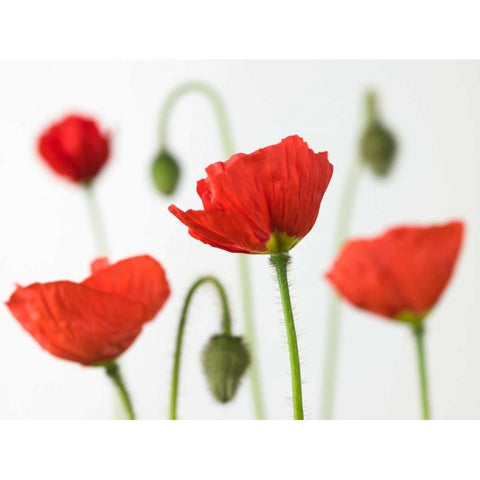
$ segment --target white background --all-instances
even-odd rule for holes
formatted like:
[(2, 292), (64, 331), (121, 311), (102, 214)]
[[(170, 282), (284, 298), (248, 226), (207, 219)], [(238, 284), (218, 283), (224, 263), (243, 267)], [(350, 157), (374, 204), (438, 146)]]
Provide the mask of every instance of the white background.
[[(235, 256), (196, 242), (167, 210), (170, 200), (160, 197), (151, 186), (147, 173), (156, 148), (157, 120), (162, 100), (177, 83), (198, 78), (216, 86), (227, 103), (237, 151), (249, 152), (294, 133), (301, 134), (314, 150), (327, 150), (335, 171), (313, 231), (292, 251), (293, 263), (291, 274), (305, 381), (304, 394), (307, 418), (318, 417), (324, 347), (326, 284), (322, 276), (332, 259), (333, 229), (347, 166), (356, 159), (357, 142), (363, 119), (363, 94), (368, 87), (377, 88), (384, 120), (396, 132), (401, 146), (392, 177), (382, 182), (367, 173), (361, 184), (352, 230), (354, 234), (376, 234), (388, 227), (409, 221), (426, 223), (461, 218), (467, 223), (467, 237), (454, 279), (428, 322), (428, 357), (434, 417), (439, 418), (480, 418), (478, 290), (480, 265), (478, 253), (478, 179), (480, 99), (478, 62), (253, 61), (229, 62), (22, 62), (0, 64), (0, 265), (0, 297), (6, 301), (16, 283), (84, 278), (95, 252), (82, 190), (54, 176), (37, 157), (34, 140), (49, 122), (72, 110), (94, 115), (115, 135), (112, 159), (96, 184), (100, 206), (105, 220), (112, 261), (137, 253), (150, 253), (164, 263), (173, 293), (165, 308), (121, 360), (140, 419), (166, 418), (173, 344), (180, 308), (187, 288), (200, 274), (215, 273), (226, 283), (234, 309), (234, 331), (242, 332)], [(2, 418), (111, 418), (114, 404), (110, 386), (102, 371), (58, 360), (41, 350), (2, 306), (0, 322), (0, 410)], [(419, 411), (415, 358), (408, 329), (345, 307), (337, 411), (338, 418), (417, 418)], [(278, 298), (266, 256), (252, 257), (260, 362), (269, 418), (291, 418), (288, 359)], [(179, 416), (183, 418), (252, 418), (248, 382), (243, 385), (235, 402), (225, 407), (212, 402), (199, 363), (200, 350), (219, 325), (219, 311), (215, 297), (207, 288), (196, 298), (188, 324), (180, 391)], [(171, 148), (182, 162), (184, 175), (174, 202), (182, 208), (200, 206), (194, 186), (208, 164), (223, 159), (213, 112), (204, 99), (192, 94), (178, 105), (171, 127)]]

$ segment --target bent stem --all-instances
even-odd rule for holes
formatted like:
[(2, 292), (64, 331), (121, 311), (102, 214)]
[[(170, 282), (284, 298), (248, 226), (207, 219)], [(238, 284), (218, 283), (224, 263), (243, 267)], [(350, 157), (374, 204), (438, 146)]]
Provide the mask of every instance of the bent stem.
[[(331, 288), (328, 293), (327, 302), (327, 328), (325, 338), (325, 356), (323, 374), (323, 382), (321, 406), (321, 418), (325, 419), (329, 419), (333, 418), (333, 414), (339, 352), (340, 325), (341, 319), (341, 305), (339, 297)], [(363, 163), (359, 161), (354, 161), (350, 167), (342, 194), (339, 213), (335, 230), (334, 247), (336, 253), (347, 236), (353, 216), (354, 205), (359, 183), (363, 169)]]
[(234, 153), (233, 142), (229, 126), (228, 118), (224, 104), (220, 96), (214, 88), (205, 83), (197, 81), (184, 83), (173, 89), (166, 99), (161, 110), (159, 125), (159, 140), (161, 148), (166, 148), (168, 140), (168, 131), (170, 123), (170, 118), (176, 104), (180, 98), (189, 93), (199, 93), (204, 95), (211, 103), (214, 109), (217, 121), (224, 152), (229, 157)]
[(422, 411), (422, 419), (427, 420), (431, 419), (430, 412), (430, 406), (428, 388), (428, 384), (426, 366), (425, 351), (424, 340), (425, 330), (422, 324), (420, 323), (412, 325), (412, 330), (414, 335), (416, 347), (418, 365), (418, 369), (420, 392)]
[(169, 420), (177, 420), (178, 391), (179, 379), (181, 359), (183, 338), (188, 311), (194, 294), (199, 287), (206, 283), (211, 283), (216, 289), (221, 301), (222, 313), (222, 330), (224, 335), (231, 336), (231, 317), (225, 290), (220, 282), (214, 276), (204, 276), (195, 281), (187, 293), (182, 310), (177, 332), (176, 343), (172, 373), (170, 397)]
[(88, 209), (96, 246), (97, 256), (105, 256), (107, 253), (106, 239), (103, 222), (100, 213), (96, 199), (94, 188), (92, 183), (87, 183), (84, 187), (86, 192), (87, 202)]
[(106, 373), (111, 379), (117, 389), (121, 402), (127, 415), (127, 419), (131, 420), (135, 420), (135, 416), (133, 407), (131, 399), (121, 374), (119, 365), (115, 362), (110, 362), (105, 365)]
[[(206, 83), (195, 81), (182, 84), (175, 88), (167, 97), (162, 107), (159, 122), (159, 141), (161, 149), (168, 149), (168, 135), (171, 115), (177, 102), (187, 93), (199, 93), (205, 96), (212, 104), (215, 114), (222, 144), (223, 153), (226, 158), (231, 157), (235, 152), (227, 113), (224, 102), (216, 90)], [(241, 288), (241, 297), (246, 340), (248, 344), (251, 358), (249, 373), (254, 411), (256, 419), (265, 419), (265, 410), (258, 361), (252, 297), (249, 260), (245, 255), (239, 254), (238, 269)]]
[(287, 268), (290, 258), (288, 253), (271, 254), (271, 261), (275, 268), (281, 297), (287, 335), (290, 360), (293, 407), (294, 420), (304, 420), (302, 393), (301, 374), (298, 347), (289, 289), (287, 273)]

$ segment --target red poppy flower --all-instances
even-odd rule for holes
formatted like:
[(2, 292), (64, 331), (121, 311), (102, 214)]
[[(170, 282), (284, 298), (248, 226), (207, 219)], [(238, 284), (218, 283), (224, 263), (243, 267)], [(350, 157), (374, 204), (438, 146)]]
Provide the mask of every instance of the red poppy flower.
[(328, 280), (333, 284), (341, 295), (356, 306), (392, 319), (408, 321), (418, 321), (424, 318), (440, 297), (452, 274), (461, 245), (464, 227), (462, 222), (455, 221), (444, 225), (424, 227), (400, 227), (392, 229), (377, 238), (352, 240), (346, 243), (327, 275)]
[(150, 256), (137, 256), (120, 261), (110, 266), (105, 258), (92, 263), (92, 275), (80, 283), (69, 281), (59, 281), (47, 283), (35, 283), (27, 287), (18, 286), (7, 303), (8, 308), (21, 324), (37, 341), (43, 348), (58, 357), (88, 365), (96, 364), (113, 360), (126, 350), (140, 333), (144, 324), (155, 317), (169, 296), (170, 291), (164, 270), (160, 264)]
[(50, 126), (40, 137), (38, 143), (38, 149), (42, 157), (50, 167), (60, 175), (68, 178), (75, 183), (90, 182), (99, 172), (108, 159), (110, 147), (109, 135), (101, 132), (97, 124), (93, 119), (76, 115), (70, 115)]
[(189, 210), (185, 212), (173, 205), (168, 208), (179, 220), (189, 227), (189, 232), (191, 236), (205, 243), (231, 252), (248, 253), (273, 253), (290, 251), (311, 229), (317, 217), (321, 201), (328, 185), (333, 172), (333, 166), (329, 163), (327, 152), (314, 153), (299, 136), (290, 136), (279, 143), (256, 151), (250, 154), (236, 154), (227, 161), (213, 164), (206, 168), (207, 178), (200, 180), (197, 185), (197, 191), (202, 201), (204, 210)]

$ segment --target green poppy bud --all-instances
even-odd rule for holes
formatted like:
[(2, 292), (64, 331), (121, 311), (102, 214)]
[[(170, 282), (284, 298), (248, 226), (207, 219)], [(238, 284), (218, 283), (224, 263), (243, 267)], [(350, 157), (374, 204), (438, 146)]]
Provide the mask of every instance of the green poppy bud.
[(155, 158), (152, 164), (151, 171), (152, 178), (155, 185), (159, 192), (165, 195), (169, 195), (173, 194), (178, 184), (180, 173), (180, 168), (178, 162), (165, 150), (161, 150), (159, 154)]
[(226, 403), (233, 399), (236, 393), (239, 383), (249, 364), (249, 353), (241, 337), (236, 337), (222, 334), (213, 336), (209, 341), (203, 351), (202, 360), (205, 374), (206, 374), (210, 389), (217, 402)]
[(369, 165), (376, 174), (380, 176), (384, 176), (388, 174), (392, 167), (396, 150), (396, 142), (391, 132), (384, 127), (377, 121), (373, 121), (365, 130), (361, 139), (361, 154), (364, 162)]

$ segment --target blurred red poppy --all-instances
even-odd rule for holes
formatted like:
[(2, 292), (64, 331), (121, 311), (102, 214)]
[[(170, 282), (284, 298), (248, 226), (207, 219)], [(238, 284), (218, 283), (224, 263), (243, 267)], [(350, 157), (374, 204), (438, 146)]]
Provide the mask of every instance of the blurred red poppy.
[(149, 255), (128, 258), (109, 266), (107, 259), (97, 260), (92, 265), (92, 275), (82, 282), (60, 281), (45, 283), (35, 283), (26, 287), (18, 286), (7, 303), (8, 308), (21, 324), (37, 341), (46, 350), (58, 357), (88, 365), (97, 364), (113, 360), (126, 350), (140, 333), (144, 324), (154, 318), (166, 301), (170, 293), (169, 285), (163, 267)]
[(225, 162), (218, 162), (206, 168), (207, 178), (200, 180), (197, 185), (197, 191), (202, 201), (204, 210), (189, 210), (185, 212), (173, 205), (168, 208), (179, 220), (189, 227), (189, 232), (191, 236), (205, 243), (231, 252), (248, 253), (270, 253), (287, 252), (297, 244), (312, 228), (318, 215), (320, 204), (333, 172), (333, 166), (329, 163), (327, 152), (314, 153), (299, 136), (289, 136), (279, 143), (256, 151), (250, 154), (236, 154)]
[(438, 300), (446, 286), (452, 274), (462, 242), (464, 227), (462, 222), (456, 221), (443, 225), (423, 227), (405, 226), (392, 229), (377, 238), (352, 240), (346, 243), (326, 276), (342, 297), (358, 307), (392, 319), (408, 321), (418, 321), (423, 319)]
[(94, 119), (77, 115), (70, 115), (51, 125), (40, 137), (38, 143), (38, 149), (41, 156), (50, 167), (60, 175), (66, 177), (76, 183), (88, 183), (97, 175), (108, 159), (110, 150), (110, 139), (108, 133), (102, 133)]

